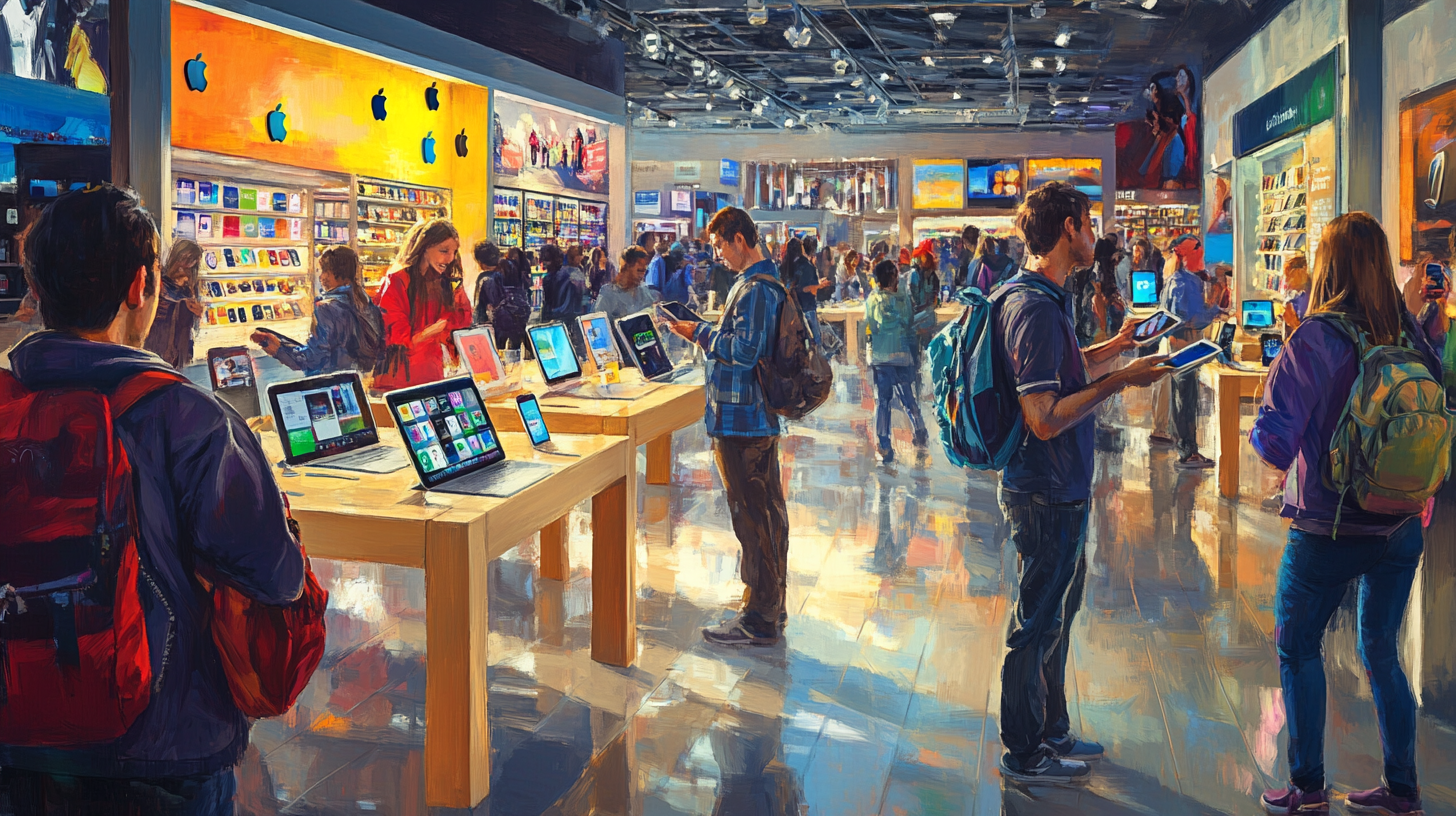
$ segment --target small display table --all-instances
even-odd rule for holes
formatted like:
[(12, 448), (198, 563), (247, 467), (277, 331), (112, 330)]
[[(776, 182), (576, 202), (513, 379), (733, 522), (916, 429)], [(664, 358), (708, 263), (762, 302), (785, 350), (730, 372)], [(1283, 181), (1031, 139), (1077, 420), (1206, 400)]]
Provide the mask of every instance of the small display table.
[[(488, 563), (587, 499), (592, 501), (592, 658), (614, 666), (628, 666), (635, 654), (635, 449), (621, 436), (558, 436), (554, 442), (575, 457), (535, 454), (524, 434), (501, 433), (501, 444), (512, 459), (546, 461), (559, 470), (507, 499), (419, 491), (413, 467), (382, 475), (300, 466), (298, 477), (287, 477), (275, 466), (277, 481), (287, 493), (309, 556), (423, 568), (425, 576), (427, 658), (425, 756), (426, 804), (431, 807), (471, 808), (489, 792), (491, 750), (487, 717)], [(566, 555), (561, 536), (549, 543), (542, 537), (542, 573), (549, 578), (565, 578)], [(260, 434), (270, 461), (282, 460), (281, 445), (275, 432)], [(401, 440), (382, 434), (388, 444), (401, 445)]]
[(1216, 394), (1219, 443), (1217, 466), (1219, 494), (1227, 498), (1237, 498), (1239, 490), (1240, 468), (1240, 401), (1244, 398), (1252, 398), (1260, 396), (1269, 370), (1261, 366), (1247, 371), (1233, 368), (1220, 362), (1211, 362), (1201, 367), (1201, 374), (1210, 379)]

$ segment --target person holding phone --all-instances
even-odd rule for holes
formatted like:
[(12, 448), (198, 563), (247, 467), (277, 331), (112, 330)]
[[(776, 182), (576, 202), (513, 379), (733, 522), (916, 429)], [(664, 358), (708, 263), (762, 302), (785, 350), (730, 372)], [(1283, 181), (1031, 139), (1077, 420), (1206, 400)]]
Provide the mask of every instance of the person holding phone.
[(375, 361), (372, 356), (378, 353), (384, 332), (382, 315), (358, 283), (358, 259), (354, 250), (347, 246), (329, 246), (319, 256), (319, 282), (324, 292), (315, 305), (309, 339), (301, 344), (284, 338), (268, 330), (259, 329), (252, 332), (250, 339), (270, 355), (289, 368), (311, 376), (352, 369), (367, 373)]
[(1284, 284), (1287, 297), (1282, 314), (1286, 339), (1298, 328), (1303, 319), (1308, 308), (1310, 283), (1307, 258), (1304, 254), (1290, 256), (1284, 267)]
[(1260, 457), (1275, 469), (1288, 472), (1281, 516), (1292, 519), (1277, 581), (1274, 627), (1288, 731), (1288, 786), (1263, 793), (1262, 802), (1269, 813), (1324, 812), (1329, 802), (1323, 757), (1327, 691), (1321, 641), (1352, 580), (1360, 580), (1357, 615), (1362, 657), (1370, 684), (1384, 750), (1383, 787), (1348, 793), (1350, 810), (1391, 814), (1415, 813), (1422, 809), (1416, 773), (1416, 702), (1399, 661), (1399, 632), (1424, 546), (1419, 515), (1387, 515), (1367, 511), (1327, 485), (1329, 450), (1361, 366), (1361, 352), (1339, 321), (1349, 321), (1375, 345), (1407, 344), (1418, 351), (1432, 373), (1442, 368), (1438, 347), (1445, 329), (1434, 325), (1437, 343), (1410, 313), (1427, 305), (1424, 276), (1417, 272), (1398, 290), (1385, 233), (1374, 216), (1359, 211), (1335, 217), (1324, 229), (1313, 270), (1309, 313), (1272, 367), (1249, 441)]

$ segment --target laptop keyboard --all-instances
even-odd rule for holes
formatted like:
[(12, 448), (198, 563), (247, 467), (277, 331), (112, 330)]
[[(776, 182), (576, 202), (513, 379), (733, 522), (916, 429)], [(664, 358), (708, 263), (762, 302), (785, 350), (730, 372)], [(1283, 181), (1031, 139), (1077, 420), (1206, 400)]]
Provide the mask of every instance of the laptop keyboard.
[(315, 467), (354, 470), (375, 473), (388, 473), (411, 466), (409, 460), (403, 451), (389, 446), (381, 445), (318, 460), (308, 464)]
[(432, 489), (437, 492), (506, 498), (551, 475), (554, 469), (551, 465), (541, 463), (508, 461), (502, 464), (449, 481)]

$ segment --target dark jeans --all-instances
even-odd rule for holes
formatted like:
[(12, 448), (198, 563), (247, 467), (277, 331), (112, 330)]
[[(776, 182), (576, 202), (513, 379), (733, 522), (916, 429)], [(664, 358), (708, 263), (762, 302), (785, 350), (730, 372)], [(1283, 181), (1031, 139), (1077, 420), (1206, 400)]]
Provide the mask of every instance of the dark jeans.
[(1088, 502), (1050, 503), (1040, 494), (1003, 501), (1013, 543), (1020, 555), (1018, 601), (1002, 672), (1001, 739), (1006, 751), (1019, 764), (1034, 758), (1044, 740), (1061, 739), (1071, 729), (1065, 693), (1065, 675), (1070, 633), (1074, 616), (1082, 602), (1086, 570), (1084, 550), (1089, 513)]
[(1384, 776), (1387, 787), (1398, 796), (1412, 796), (1417, 790), (1415, 752), (1416, 704), (1398, 657), (1398, 633), (1423, 547), (1420, 520), (1412, 519), (1390, 536), (1341, 536), (1337, 539), (1291, 528), (1279, 573), (1275, 604), (1276, 642), (1289, 731), (1290, 782), (1303, 790), (1319, 790), (1325, 786), (1323, 755), (1326, 711), (1326, 682), (1321, 644), (1324, 633), (1350, 582), (1358, 578), (1358, 612), (1359, 650), (1370, 681), (1384, 748)]
[(879, 449), (882, 453), (891, 450), (891, 412), (894, 401), (899, 400), (911, 423), (914, 433), (914, 441), (917, 446), (926, 444), (928, 436), (918, 402), (914, 397), (913, 382), (918, 371), (911, 366), (871, 365), (876, 392), (875, 430)]
[(1171, 409), (1177, 452), (1180, 458), (1185, 458), (1198, 451), (1197, 430), (1198, 402), (1198, 376), (1196, 367), (1185, 372), (1172, 376)]
[(6, 768), (0, 771), (0, 813), (4, 816), (161, 816), (229, 816), (234, 813), (235, 778), (233, 769), (229, 768), (210, 775), (152, 779), (114, 779), (66, 776)]
[(723, 483), (733, 528), (741, 546), (741, 579), (748, 588), (749, 596), (744, 608), (745, 621), (752, 627), (772, 631), (785, 605), (788, 547), (788, 523), (784, 491), (781, 479), (777, 437), (720, 437), (712, 439), (714, 454)]
[(821, 340), (821, 333), (819, 317), (818, 318), (817, 309), (812, 309), (803, 311), (806, 325), (810, 331), (813, 341), (816, 346), (820, 344)]

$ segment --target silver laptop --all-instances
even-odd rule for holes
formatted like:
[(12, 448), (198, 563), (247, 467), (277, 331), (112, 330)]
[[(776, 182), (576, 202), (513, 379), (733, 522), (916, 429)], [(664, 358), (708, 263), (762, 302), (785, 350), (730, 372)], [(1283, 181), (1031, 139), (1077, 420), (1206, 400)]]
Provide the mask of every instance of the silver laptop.
[(288, 466), (300, 465), (383, 474), (401, 470), (409, 465), (408, 456), (400, 449), (380, 443), (374, 419), (368, 405), (359, 374), (353, 370), (270, 385), (268, 399)]

